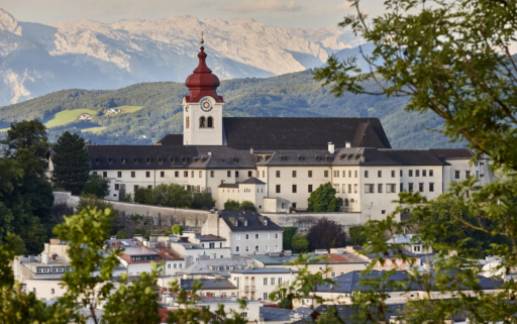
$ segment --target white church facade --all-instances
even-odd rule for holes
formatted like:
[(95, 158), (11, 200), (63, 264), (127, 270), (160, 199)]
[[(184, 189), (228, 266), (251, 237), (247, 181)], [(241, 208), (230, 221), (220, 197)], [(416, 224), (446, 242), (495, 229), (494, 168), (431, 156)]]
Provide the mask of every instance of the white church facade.
[(118, 200), (121, 194), (133, 195), (136, 188), (175, 183), (196, 191), (209, 191), (216, 202), (216, 207), (221, 209), (227, 200), (250, 201), (262, 212), (279, 213), (306, 210), (310, 194), (322, 184), (329, 183), (335, 188), (338, 197), (343, 199), (343, 212), (358, 213), (366, 220), (383, 218), (395, 209), (399, 192), (419, 192), (430, 199), (447, 190), (452, 183), (474, 175), (481, 184), (491, 181), (492, 177), (487, 160), (471, 163), (472, 153), (466, 149), (401, 150), (392, 148), (379, 120), (375, 118), (318, 118), (224, 117), (224, 98), (217, 93), (219, 81), (206, 64), (206, 54), (202, 46), (198, 55), (199, 64), (186, 81), (189, 92), (183, 101), (183, 134), (169, 134), (155, 145), (92, 145), (88, 147), (92, 171), (109, 180), (110, 188), (108, 199)]

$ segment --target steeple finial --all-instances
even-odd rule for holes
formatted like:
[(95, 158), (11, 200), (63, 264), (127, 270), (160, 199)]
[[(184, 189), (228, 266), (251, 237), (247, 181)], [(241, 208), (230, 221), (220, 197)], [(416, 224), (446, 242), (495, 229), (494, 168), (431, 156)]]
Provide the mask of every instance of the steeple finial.
[(204, 44), (204, 33), (205, 32), (201, 31), (201, 35), (200, 44), (202, 47)]

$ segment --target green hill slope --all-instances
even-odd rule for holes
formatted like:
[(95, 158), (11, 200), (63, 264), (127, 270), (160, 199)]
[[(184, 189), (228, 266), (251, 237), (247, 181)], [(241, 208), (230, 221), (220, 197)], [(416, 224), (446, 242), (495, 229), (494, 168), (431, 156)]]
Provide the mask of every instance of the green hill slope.
[[(65, 129), (79, 132), (93, 143), (153, 143), (167, 133), (177, 133), (181, 131), (181, 101), (187, 90), (183, 84), (170, 82), (137, 84), (118, 90), (107, 91), (65, 90), (53, 93), (21, 103), (0, 108), (0, 129), (7, 127), (11, 121), (37, 118), (50, 125), (49, 133), (52, 140)], [(337, 99), (313, 79), (310, 71), (263, 79), (240, 79), (223, 81), (218, 92), (225, 97), (225, 116), (337, 116), (360, 117), (380, 117), (393, 146), (401, 148), (415, 148), (461, 146), (463, 143), (451, 143), (439, 132), (441, 125), (440, 119), (431, 114), (410, 113), (403, 110), (407, 99), (347, 94)], [(86, 120), (79, 120), (78, 112), (89, 112), (93, 118)]]

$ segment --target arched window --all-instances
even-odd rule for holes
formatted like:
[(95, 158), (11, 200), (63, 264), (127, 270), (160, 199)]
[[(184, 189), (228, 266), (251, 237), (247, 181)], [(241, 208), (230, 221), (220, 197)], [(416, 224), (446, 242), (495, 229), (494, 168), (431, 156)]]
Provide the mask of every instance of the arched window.
[(189, 126), (190, 122), (189, 118), (187, 115), (185, 122), (185, 128), (188, 129), (190, 125)]
[(347, 207), (349, 206), (349, 202), (348, 198), (345, 198), (344, 201), (344, 206)]
[(209, 128), (213, 128), (213, 119), (212, 117), (208, 117), (207, 120), (207, 127)]
[(204, 116), (202, 117), (200, 117), (199, 122), (199, 128), (205, 128), (206, 126), (205, 127), (205, 122), (206, 120)]

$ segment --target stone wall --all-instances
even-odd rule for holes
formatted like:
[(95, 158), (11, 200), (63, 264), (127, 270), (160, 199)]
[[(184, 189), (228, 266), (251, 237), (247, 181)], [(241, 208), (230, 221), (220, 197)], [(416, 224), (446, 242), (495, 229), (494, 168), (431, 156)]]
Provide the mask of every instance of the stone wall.
[[(113, 209), (117, 211), (122, 217), (128, 216), (137, 215), (152, 219), (155, 226), (169, 226), (173, 224), (181, 224), (185, 226), (200, 228), (206, 219), (210, 211), (176, 208), (155, 206), (123, 202), (113, 201), (105, 201), (113, 206)], [(71, 208), (76, 208), (79, 202), (80, 198), (72, 195), (68, 192), (54, 192), (54, 205), (66, 205)]]
[(261, 213), (269, 218), (274, 222), (280, 226), (285, 227), (295, 227), (302, 231), (307, 230), (320, 219), (325, 218), (333, 221), (342, 226), (347, 230), (348, 228), (356, 225), (360, 225), (365, 223), (364, 217), (361, 217), (361, 213), (347, 213), (338, 212), (334, 213)]
[[(155, 206), (115, 201), (106, 201), (112, 205), (114, 210), (118, 211), (121, 216), (126, 217), (134, 215), (139, 215), (152, 220), (154, 225), (167, 227), (173, 224), (181, 224), (188, 227), (201, 228), (207, 217), (210, 211), (187, 209)], [(268, 216), (271, 220), (280, 226), (285, 227), (296, 227), (303, 231), (308, 229), (320, 219), (325, 218), (334, 221), (342, 226), (346, 229), (352, 226), (363, 224), (366, 220), (361, 215), (361, 213), (345, 213), (339, 212), (337, 213), (263, 213), (264, 216)], [(66, 205), (71, 208), (76, 208), (79, 202), (79, 197), (73, 196), (68, 192), (54, 192), (54, 203), (57, 205)]]

